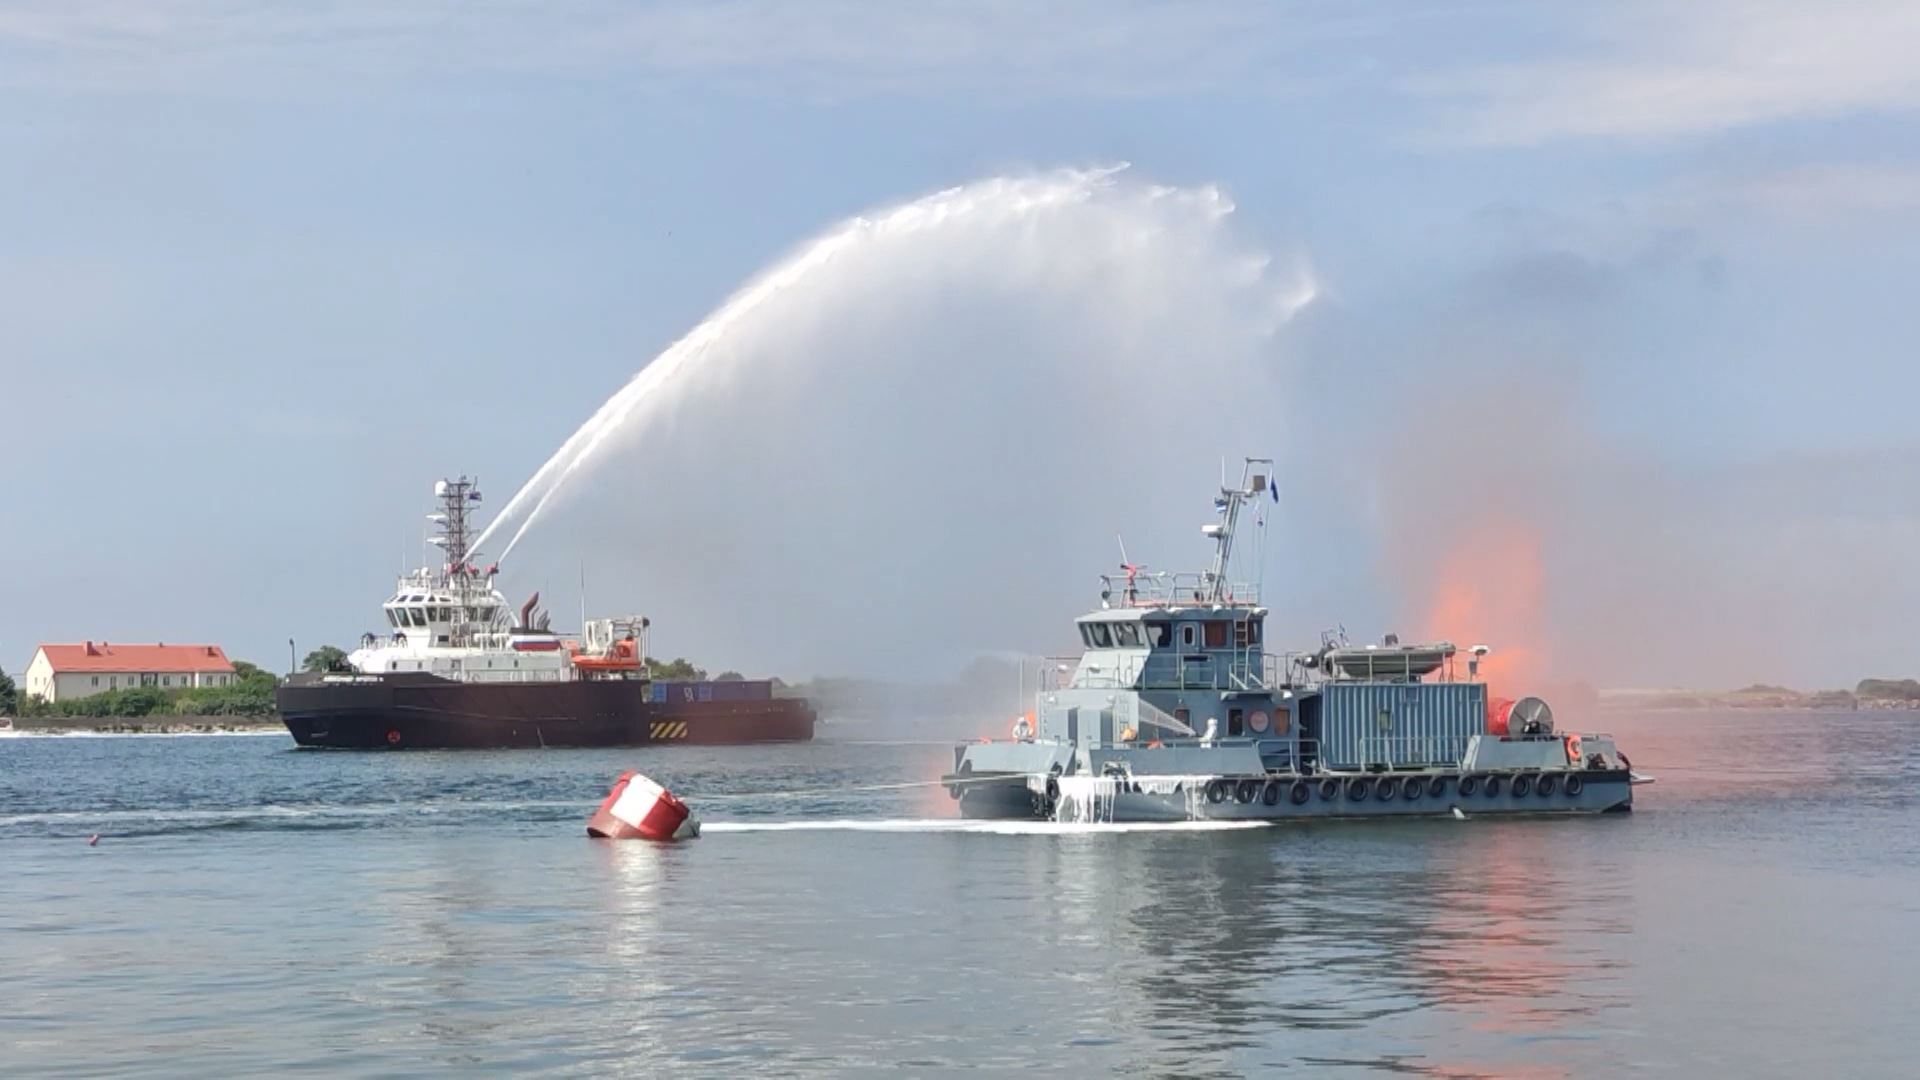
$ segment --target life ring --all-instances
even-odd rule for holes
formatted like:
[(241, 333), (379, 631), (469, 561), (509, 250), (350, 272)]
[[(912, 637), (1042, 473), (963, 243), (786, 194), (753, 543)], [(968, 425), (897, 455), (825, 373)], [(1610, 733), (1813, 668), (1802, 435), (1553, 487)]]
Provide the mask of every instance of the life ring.
[(1311, 796), (1310, 786), (1304, 781), (1295, 781), (1290, 788), (1289, 798), (1291, 803), (1296, 806), (1305, 804)]
[(1465, 775), (1458, 780), (1458, 792), (1462, 797), (1473, 796), (1479, 785), (1479, 778), (1472, 775)]
[(1523, 773), (1513, 778), (1511, 790), (1514, 797), (1526, 797), (1532, 789), (1532, 779)]
[(1251, 804), (1258, 793), (1259, 785), (1255, 780), (1245, 779), (1238, 782), (1235, 789), (1235, 797), (1237, 802), (1241, 804)]
[(1536, 793), (1543, 798), (1551, 796), (1556, 788), (1556, 778), (1549, 773), (1539, 778), (1536, 785)]
[(1280, 793), (1280, 783), (1276, 780), (1270, 780), (1263, 786), (1261, 797), (1262, 804), (1270, 807), (1278, 804)]
[(1427, 787), (1427, 795), (1437, 798), (1445, 794), (1447, 778), (1443, 776), (1435, 776), (1429, 780)]
[(1486, 777), (1485, 784), (1485, 789), (1486, 795), (1490, 798), (1497, 797), (1501, 794), (1502, 786), (1502, 782), (1501, 777), (1495, 775)]
[(1399, 796), (1399, 781), (1395, 778), (1390, 776), (1381, 780), (1377, 792), (1377, 796), (1380, 801), (1391, 801)]
[(1320, 798), (1324, 801), (1331, 801), (1339, 795), (1340, 785), (1338, 781), (1333, 779), (1326, 779), (1321, 781), (1318, 787)]
[(1577, 768), (1582, 764), (1583, 759), (1581, 738), (1578, 734), (1570, 733), (1565, 736), (1566, 757), (1569, 764)]
[(1418, 777), (1412, 777), (1405, 780), (1403, 794), (1404, 799), (1410, 802), (1420, 800), (1425, 790), (1425, 783)]
[(1355, 801), (1363, 801), (1368, 797), (1371, 791), (1371, 783), (1366, 777), (1352, 779), (1346, 784), (1346, 797)]
[(386, 735), (386, 741), (391, 746), (397, 746), (401, 740), (401, 733), (396, 729), (390, 729)]
[(1206, 796), (1210, 803), (1217, 804), (1224, 802), (1227, 795), (1227, 788), (1225, 782), (1217, 778), (1209, 782), (1205, 790)]
[(1570, 797), (1577, 797), (1583, 792), (1584, 782), (1580, 776), (1574, 774), (1567, 777), (1564, 787), (1566, 794)]

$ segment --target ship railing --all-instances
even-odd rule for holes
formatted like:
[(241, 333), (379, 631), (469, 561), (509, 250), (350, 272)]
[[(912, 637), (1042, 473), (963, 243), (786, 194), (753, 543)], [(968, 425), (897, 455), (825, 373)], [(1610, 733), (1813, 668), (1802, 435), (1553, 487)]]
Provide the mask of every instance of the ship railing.
[(1046, 659), (1040, 686), (1042, 692), (1072, 688), (1089, 689), (1124, 689), (1162, 691), (1263, 692), (1296, 686), (1293, 673), (1306, 670), (1301, 663), (1308, 654), (1296, 652), (1274, 653), (1245, 649), (1226, 654), (1216, 652), (1204, 653), (1155, 652), (1142, 658), (1129, 658), (1111, 667), (1082, 667), (1082, 657), (1054, 657)]
[[(1325, 758), (1327, 767), (1345, 770), (1383, 768), (1424, 768), (1457, 766), (1464, 757), (1471, 736), (1456, 733), (1412, 736), (1367, 736), (1354, 740), (1322, 741), (1316, 749), (1316, 756)], [(1318, 753), (1322, 748), (1330, 752), (1324, 755)]]
[(1207, 605), (1218, 604), (1224, 607), (1252, 607), (1259, 605), (1259, 586), (1256, 581), (1226, 582), (1221, 587), (1221, 598), (1214, 598), (1216, 583), (1204, 572), (1155, 572), (1130, 575), (1101, 575), (1103, 600), (1116, 607), (1126, 608)]

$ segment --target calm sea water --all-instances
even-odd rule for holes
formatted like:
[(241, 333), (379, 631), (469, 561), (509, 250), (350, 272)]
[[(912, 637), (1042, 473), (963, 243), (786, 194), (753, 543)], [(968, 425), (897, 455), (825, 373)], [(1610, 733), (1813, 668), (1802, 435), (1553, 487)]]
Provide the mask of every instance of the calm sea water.
[[(1000, 828), (941, 820), (952, 805), (938, 789), (718, 801), (717, 795), (924, 780), (949, 759), (939, 747), (825, 741), (806, 746), (602, 752), (335, 754), (295, 752), (282, 737), (0, 739), (0, 1074), (407, 1074), (533, 1069), (564, 1074), (938, 1075), (970, 1068), (1083, 1075), (1407, 1074), (1441, 1076), (1748, 1075), (1915, 1076), (1920, 1066), (1910, 1027), (1920, 980), (1920, 715), (1821, 713), (1612, 718), (1636, 766), (1659, 777), (1633, 815), (1573, 821), (1353, 823), (1236, 830)], [(673, 847), (588, 841), (584, 816), (625, 767), (638, 767), (683, 793), (710, 824), (702, 840)]]

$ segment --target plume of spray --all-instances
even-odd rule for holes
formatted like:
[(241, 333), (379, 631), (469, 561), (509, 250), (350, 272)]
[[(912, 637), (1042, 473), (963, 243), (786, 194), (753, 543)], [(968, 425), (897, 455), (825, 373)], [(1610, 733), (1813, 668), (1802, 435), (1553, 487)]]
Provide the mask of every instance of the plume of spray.
[[(1086, 171), (1063, 171), (1036, 177), (999, 178), (948, 189), (875, 214), (855, 217), (830, 230), (731, 297), (718, 310), (652, 360), (585, 422), (512, 498), (475, 544), (483, 544), (499, 529), (518, 519), (519, 523), (501, 556), (510, 554), (552, 500), (613, 436), (661, 401), (662, 394), (686, 368), (708, 356), (733, 328), (751, 319), (784, 291), (801, 286), (858, 246), (910, 241), (956, 225), (993, 228), (1055, 212), (1115, 191), (1114, 178), (1125, 166)], [(1127, 190), (1133, 198), (1182, 200), (1210, 214), (1224, 215), (1233, 209), (1215, 190), (1183, 191), (1167, 187)], [(1275, 309), (1282, 321), (1314, 298), (1314, 282), (1303, 273)]]
[[(1278, 261), (1231, 235), (1232, 204), (1217, 188), (1148, 185), (1116, 167), (988, 178), (856, 217), (831, 228), (756, 278), (647, 364), (585, 422), (508, 502), (477, 543), (507, 535), (503, 560), (536, 535), (561, 566), (591, 545), (599, 581), (638, 587), (712, 661), (835, 670), (873, 668), (876, 650), (924, 653), (948, 673), (971, 657), (1040, 634), (1058, 644), (1110, 558), (1114, 531), (1164, 565), (1201, 561), (1194, 531), (1221, 458), (1266, 450), (1279, 407), (1276, 331), (1313, 299), (1317, 285), (1302, 259)], [(534, 532), (564, 506), (571, 528)], [(988, 583), (991, 587), (940, 585), (943, 575)]]

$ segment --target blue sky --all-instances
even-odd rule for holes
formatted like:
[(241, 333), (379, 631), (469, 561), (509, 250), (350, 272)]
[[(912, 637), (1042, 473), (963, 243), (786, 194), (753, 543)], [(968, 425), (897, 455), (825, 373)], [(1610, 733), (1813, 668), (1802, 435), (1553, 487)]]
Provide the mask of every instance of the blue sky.
[[(1547, 612), (1563, 671), (1614, 683), (1848, 683), (1865, 674), (1920, 674), (1916, 401), (1920, 263), (1920, 10), (1902, 3), (1460, 4), (811, 3), (24, 3), (0, 4), (0, 435), (0, 665), (17, 671), (39, 640), (209, 640), (277, 665), (289, 638), (342, 641), (367, 628), (436, 475), (477, 471), (503, 500), (633, 371), (775, 259), (846, 216), (984, 177), (1128, 162), (1138, 182), (1224, 191), (1237, 243), (1310, 263), (1318, 295), (1278, 336), (1272, 447), (1300, 475), (1268, 574), (1290, 627), (1386, 628), (1417, 618), (1418, 537), (1445, 546), (1486, 510), (1549, 522)], [(736, 645), (706, 611), (656, 611), (687, 632), (661, 651), (784, 673), (872, 668), (869, 652)], [(1048, 631), (1009, 626), (1006, 641), (939, 640), (939, 650), (1056, 645)], [(1386, 479), (1458, 457), (1474, 479), (1418, 480), (1415, 499)], [(581, 555), (554, 543), (537, 571), (550, 589), (573, 580)], [(596, 576), (620, 580), (617, 556), (595, 552)], [(1140, 494), (1178, 510), (1186, 491)], [(1065, 599), (1022, 616), (1074, 613)]]

